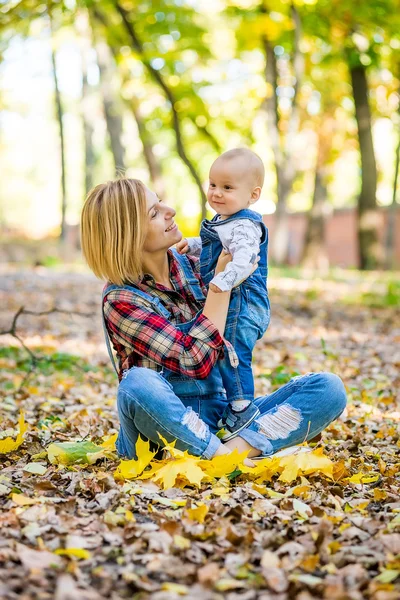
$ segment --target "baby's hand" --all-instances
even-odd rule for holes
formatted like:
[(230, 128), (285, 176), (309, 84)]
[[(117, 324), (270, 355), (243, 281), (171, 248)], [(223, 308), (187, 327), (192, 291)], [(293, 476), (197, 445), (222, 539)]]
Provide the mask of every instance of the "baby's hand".
[(222, 293), (223, 290), (222, 290), (214, 284), (212, 283), (209, 284), (209, 289), (215, 293)]
[(189, 249), (189, 245), (187, 240), (186, 238), (182, 238), (182, 240), (176, 244), (176, 248), (179, 254), (183, 255), (188, 253)]

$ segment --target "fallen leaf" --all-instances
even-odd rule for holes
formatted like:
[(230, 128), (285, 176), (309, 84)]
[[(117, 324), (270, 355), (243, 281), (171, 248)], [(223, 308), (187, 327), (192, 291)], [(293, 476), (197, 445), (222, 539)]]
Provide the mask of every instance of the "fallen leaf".
[(23, 442), (23, 439), (28, 427), (24, 419), (24, 413), (21, 411), (18, 422), (19, 431), (15, 440), (10, 437), (5, 438), (7, 439), (0, 440), (0, 454), (4, 454), (12, 452), (19, 448)]

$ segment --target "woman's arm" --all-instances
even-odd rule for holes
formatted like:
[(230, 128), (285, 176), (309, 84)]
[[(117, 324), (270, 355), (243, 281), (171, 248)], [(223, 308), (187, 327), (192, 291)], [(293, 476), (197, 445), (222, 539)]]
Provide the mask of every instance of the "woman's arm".
[[(108, 330), (114, 341), (123, 346), (128, 353), (133, 352), (175, 372), (199, 379), (207, 378), (218, 359), (225, 344), (223, 337), (229, 302), (230, 292), (220, 295), (209, 293), (203, 312), (198, 315), (188, 333), (184, 333), (165, 318), (152, 310), (151, 306), (137, 306), (132, 293), (126, 290), (115, 290), (108, 294), (104, 302), (104, 313)], [(230, 255), (223, 252), (218, 260), (217, 269), (222, 271), (231, 259)]]
[[(203, 311), (203, 315), (207, 317), (216, 327), (221, 335), (223, 336), (226, 322), (230, 299), (231, 292), (230, 290), (222, 293), (216, 293), (209, 289)], [(219, 257), (215, 271), (215, 275), (223, 272), (232, 259), (232, 256), (224, 251), (222, 251)]]

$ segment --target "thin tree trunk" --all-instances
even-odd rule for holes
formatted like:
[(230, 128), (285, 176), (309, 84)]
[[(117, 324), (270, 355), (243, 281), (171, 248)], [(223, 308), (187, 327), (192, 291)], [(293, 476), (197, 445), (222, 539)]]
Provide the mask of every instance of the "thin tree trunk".
[(115, 66), (108, 47), (106, 43), (102, 41), (96, 44), (96, 50), (98, 63), (100, 74), (100, 86), (103, 99), (104, 111), (115, 168), (116, 175), (125, 171), (126, 166), (125, 163), (125, 151), (122, 143), (123, 125), (121, 114), (121, 109), (116, 101), (116, 97), (113, 85), (113, 79), (115, 72)]
[(161, 199), (165, 198), (165, 187), (160, 163), (154, 153), (153, 145), (143, 119), (140, 113), (139, 103), (136, 98), (133, 98), (130, 104), (137, 124), (139, 136), (141, 140), (145, 158), (149, 171), (150, 178), (154, 188), (154, 190)]
[(335, 122), (333, 118), (329, 116), (324, 116), (322, 123), (317, 124), (318, 143), (315, 176), (314, 190), (311, 209), (308, 214), (307, 225), (304, 248), (302, 255), (302, 262), (303, 266), (310, 267), (323, 272), (327, 272), (329, 265), (329, 261), (325, 244), (325, 232), (326, 218), (329, 208), (327, 197), (327, 190), (326, 183), (329, 159), (331, 151)]
[[(281, 264), (287, 261), (289, 241), (289, 224), (287, 212), (287, 199), (291, 191), (296, 173), (293, 157), (294, 138), (297, 134), (299, 123), (298, 92), (304, 72), (304, 59), (300, 50), (300, 42), (302, 34), (301, 20), (296, 7), (292, 4), (291, 13), (294, 26), (293, 67), (295, 78), (294, 93), (292, 101), (292, 109), (282, 150), (282, 142), (279, 129), (279, 119), (277, 95), (278, 82), (277, 63), (272, 45), (265, 34), (262, 39), (263, 47), (266, 60), (265, 75), (269, 93), (264, 103), (267, 116), (267, 127), (274, 158), (277, 183), (277, 201), (271, 253), (275, 263)], [(264, 15), (268, 12), (266, 7), (262, 5), (261, 10)]]
[(91, 34), (87, 11), (79, 10), (76, 16), (74, 24), (80, 43), (81, 66), (82, 76), (82, 86), (81, 109), (82, 124), (84, 135), (84, 161), (85, 183), (85, 195), (91, 190), (94, 184), (94, 169), (96, 162), (96, 156), (93, 145), (94, 123), (91, 88), (88, 81), (88, 56), (91, 46)]
[[(150, 179), (155, 191), (161, 199), (165, 199), (166, 192), (162, 172), (161, 164), (154, 152), (152, 139), (145, 125), (144, 119), (141, 115), (139, 101), (134, 97), (130, 100), (126, 100), (126, 104), (132, 112), (136, 122), (140, 139), (142, 143), (144, 156), (149, 172)], [(113, 47), (108, 45), (108, 49), (113, 62), (112, 65), (114, 70), (116, 70), (117, 58), (117, 54)], [(108, 26), (100, 13), (94, 9), (93, 14), (94, 18), (105, 27)], [(124, 75), (125, 69), (123, 69), (121, 77), (124, 82), (130, 75)], [(94, 27), (92, 27), (94, 37), (95, 31)]]
[(381, 259), (379, 250), (377, 225), (378, 221), (376, 198), (377, 177), (376, 164), (372, 138), (371, 117), (368, 99), (368, 87), (365, 67), (360, 64), (350, 69), (359, 141), (361, 161), (361, 191), (358, 198), (358, 233), (360, 264), (360, 269), (376, 268), (379, 264)]
[[(65, 241), (66, 237), (66, 210), (67, 206), (66, 189), (66, 179), (65, 156), (65, 142), (63, 122), (63, 112), (57, 74), (55, 50), (51, 42), (51, 50), (52, 72), (55, 95), (55, 105), (60, 138), (60, 156), (61, 178), (61, 191), (62, 195), (61, 200), (61, 228), (60, 237), (61, 241)], [(50, 13), (49, 15), (50, 25), (52, 39), (53, 37), (53, 33)]]
[(193, 163), (187, 155), (183, 139), (180, 120), (177, 111), (175, 107), (176, 101), (171, 89), (167, 84), (160, 72), (153, 68), (150, 62), (145, 55), (142, 44), (137, 35), (133, 24), (128, 17), (128, 12), (119, 4), (118, 0), (114, 0), (114, 4), (123, 21), (126, 30), (131, 40), (133, 47), (140, 57), (141, 61), (148, 71), (152, 78), (163, 91), (171, 107), (173, 130), (174, 128), (177, 150), (178, 154), (187, 167), (193, 178), (198, 188), (201, 200), (201, 218), (206, 218), (206, 204), (207, 200), (200, 177)]
[(85, 165), (85, 194), (87, 194), (92, 188), (94, 184), (94, 168), (96, 163), (96, 159), (93, 144), (93, 138), (94, 128), (92, 122), (91, 94), (87, 76), (87, 63), (86, 48), (81, 49), (82, 67), (82, 116), (84, 135)]
[[(388, 217), (386, 241), (386, 269), (394, 269), (395, 265), (396, 230), (396, 218), (398, 207), (396, 200), (397, 196), (397, 191), (400, 162), (400, 127), (399, 130), (399, 137), (395, 157), (395, 171), (393, 185), (392, 201), (388, 211)], [(399, 117), (400, 115), (400, 109), (399, 111)]]
[(325, 214), (325, 210), (327, 202), (327, 189), (324, 180), (325, 178), (323, 168), (317, 166), (315, 173), (315, 180), (312, 206), (308, 214), (307, 229), (305, 239), (305, 243), (302, 260), (302, 265), (308, 267), (315, 269), (321, 272), (326, 272), (329, 266), (329, 261), (325, 246), (325, 225), (326, 219)]

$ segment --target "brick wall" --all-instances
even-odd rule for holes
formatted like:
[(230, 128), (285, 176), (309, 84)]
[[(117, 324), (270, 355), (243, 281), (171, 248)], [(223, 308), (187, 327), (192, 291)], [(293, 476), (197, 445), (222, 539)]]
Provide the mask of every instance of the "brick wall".
[[(341, 209), (333, 212), (331, 216), (327, 218), (325, 232), (326, 247), (330, 265), (345, 267), (358, 267), (358, 259), (357, 231), (356, 216), (356, 209)], [(289, 264), (294, 265), (299, 263), (302, 254), (307, 223), (307, 213), (296, 213), (289, 215)], [(379, 235), (381, 243), (385, 244), (388, 218), (388, 209), (380, 208), (378, 212), (379, 224)], [(397, 208), (396, 215), (395, 238), (395, 249), (396, 265), (400, 267), (400, 208)], [(274, 236), (274, 215), (264, 215), (264, 221), (269, 229), (270, 241)]]

